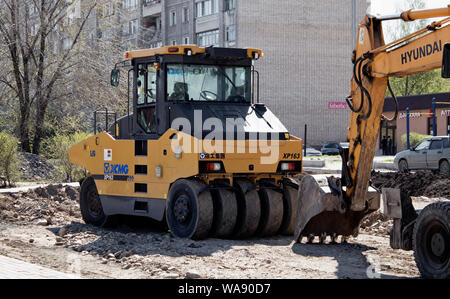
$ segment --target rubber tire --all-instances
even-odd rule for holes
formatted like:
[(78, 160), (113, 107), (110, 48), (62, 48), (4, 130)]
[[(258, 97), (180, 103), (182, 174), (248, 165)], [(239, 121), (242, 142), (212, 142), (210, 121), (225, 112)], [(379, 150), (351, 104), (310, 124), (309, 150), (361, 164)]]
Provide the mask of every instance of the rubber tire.
[(408, 165), (407, 161), (405, 159), (401, 159), (399, 162), (399, 167), (398, 165), (399, 171), (399, 172), (404, 173), (405, 173), (409, 172)]
[(225, 238), (231, 236), (235, 227), (237, 219), (237, 202), (236, 197), (233, 191), (225, 189), (212, 190), (214, 215), (212, 227), (210, 232), (210, 236), (215, 237), (221, 238)]
[[(413, 245), (415, 262), (421, 274), (425, 278), (430, 278), (441, 279), (450, 278), (450, 202), (436, 202), (425, 207), (418, 217), (414, 226), (413, 237)], [(444, 234), (444, 244), (447, 244), (444, 253), (444, 260), (441, 265), (433, 264), (428, 255), (431, 254), (430, 250), (427, 245), (427, 234), (426, 236), (427, 227), (434, 221), (438, 221), (442, 227), (446, 232), (446, 237)]]
[(232, 235), (235, 238), (245, 238), (253, 236), (256, 233), (261, 216), (261, 205), (258, 193), (255, 189), (251, 189), (253, 184), (250, 181), (244, 180), (235, 181), (236, 195), (238, 206), (238, 212), (236, 225)]
[[(85, 223), (100, 227), (105, 226), (109, 223), (108, 221), (111, 217), (105, 216), (98, 193), (98, 191), (94, 180), (92, 177), (88, 177), (82, 181), (79, 197), (80, 199), (80, 209), (82, 217)], [(92, 195), (97, 196), (98, 198), (101, 209), (100, 215), (95, 215), (90, 211), (89, 206), (90, 201)]]
[(257, 235), (262, 236), (270, 236), (276, 234), (280, 228), (282, 223), (283, 217), (283, 201), (282, 194), (274, 190), (270, 189), (262, 189), (258, 191), (261, 203), (261, 217), (259, 225), (257, 231)]
[[(169, 191), (166, 206), (166, 221), (170, 231), (173, 236), (179, 238), (188, 238), (197, 240), (206, 238), (210, 231), (213, 220), (213, 204), (211, 195), (208, 190), (203, 190), (206, 186), (204, 183), (187, 179), (181, 179), (173, 183)], [(176, 220), (173, 209), (175, 202), (180, 195), (186, 195), (189, 200), (189, 204), (191, 207), (191, 216), (189, 222), (185, 225), (181, 224)]]
[[(439, 163), (439, 173), (442, 174), (449, 174), (450, 172), (450, 165), (448, 161), (446, 160), (444, 160)], [(443, 168), (444, 167), (446, 168)]]
[(297, 211), (297, 207), (298, 199), (297, 201), (298, 194), (298, 190), (294, 188), (289, 186), (285, 186), (283, 193), (283, 218), (281, 226), (278, 232), (283, 235), (293, 235), (295, 230), (296, 219)]

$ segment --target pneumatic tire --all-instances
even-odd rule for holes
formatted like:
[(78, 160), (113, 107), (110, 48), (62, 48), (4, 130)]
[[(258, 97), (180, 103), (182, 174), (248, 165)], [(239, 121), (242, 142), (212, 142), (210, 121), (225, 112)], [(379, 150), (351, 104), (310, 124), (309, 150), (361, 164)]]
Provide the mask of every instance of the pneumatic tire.
[(103, 209), (96, 185), (94, 179), (91, 177), (87, 177), (89, 178), (84, 179), (81, 185), (80, 196), (80, 208), (83, 220), (86, 224), (90, 224), (96, 226), (106, 226), (109, 222), (109, 217), (105, 215)]
[(446, 160), (444, 160), (439, 163), (439, 172), (442, 174), (449, 174), (450, 172), (450, 165), (448, 161)]
[(414, 227), (413, 238), (413, 245), (415, 261), (418, 268), (422, 276), (426, 278), (430, 278), (441, 279), (450, 278), (450, 202), (436, 202), (424, 208), (417, 219)]
[(405, 159), (401, 159), (399, 162), (398, 166), (399, 170), (399, 172), (403, 173), (407, 173), (409, 170), (407, 161)]
[(269, 236), (274, 235), (277, 233), (281, 226), (283, 218), (283, 198), (281, 193), (271, 189), (260, 189), (259, 194), (261, 202), (261, 217), (257, 231), (257, 235), (262, 236)]
[(230, 190), (224, 189), (220, 189), (212, 191), (213, 200), (214, 214), (212, 226), (210, 234), (212, 237), (225, 238), (231, 236), (236, 225), (238, 210), (236, 196), (234, 192)]
[(296, 217), (297, 213), (297, 202), (298, 190), (290, 186), (285, 186), (283, 192), (283, 220), (279, 232), (283, 235), (293, 235), (295, 230)]
[(238, 202), (238, 213), (236, 225), (233, 234), (233, 238), (245, 238), (253, 236), (256, 232), (260, 220), (261, 214), (261, 205), (258, 193), (253, 183), (247, 180), (239, 180), (235, 182), (237, 204)]
[(211, 194), (208, 190), (205, 190), (206, 185), (204, 183), (187, 179), (180, 179), (173, 184), (169, 191), (166, 206), (166, 220), (170, 231), (173, 236), (180, 238), (203, 239), (207, 237), (211, 229), (213, 218), (213, 204)]

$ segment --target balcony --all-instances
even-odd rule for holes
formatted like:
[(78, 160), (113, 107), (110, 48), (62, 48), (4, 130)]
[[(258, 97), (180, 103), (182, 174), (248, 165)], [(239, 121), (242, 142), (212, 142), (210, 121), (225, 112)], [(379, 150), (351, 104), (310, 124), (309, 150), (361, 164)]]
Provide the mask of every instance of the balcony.
[(161, 0), (145, 0), (144, 2), (143, 13), (143, 17), (156, 15), (161, 14), (162, 9)]
[(156, 26), (151, 26), (147, 28), (143, 28), (142, 33), (142, 37), (143, 41), (147, 42), (151, 42), (160, 41), (161, 39), (161, 31), (159, 30), (157, 30)]

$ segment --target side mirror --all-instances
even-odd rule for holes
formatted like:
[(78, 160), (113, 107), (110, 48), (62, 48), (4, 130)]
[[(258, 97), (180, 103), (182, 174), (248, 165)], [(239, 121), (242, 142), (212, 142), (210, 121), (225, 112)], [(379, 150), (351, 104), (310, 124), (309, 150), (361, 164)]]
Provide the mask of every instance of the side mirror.
[(450, 43), (448, 43), (444, 45), (443, 57), (442, 66), (442, 77), (445, 78), (450, 78)]
[(111, 75), (110, 82), (112, 86), (117, 87), (119, 85), (120, 75), (120, 70), (115, 68), (111, 71)]

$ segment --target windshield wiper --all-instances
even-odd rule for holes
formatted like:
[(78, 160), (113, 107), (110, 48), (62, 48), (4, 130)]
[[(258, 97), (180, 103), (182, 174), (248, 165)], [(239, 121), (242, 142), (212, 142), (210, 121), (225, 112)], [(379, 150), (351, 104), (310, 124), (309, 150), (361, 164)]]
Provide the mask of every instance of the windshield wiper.
[(222, 65), (221, 67), (220, 65), (219, 68), (222, 73), (225, 77), (232, 85), (236, 90), (237, 88), (235, 84), (229, 77), (223, 69)]

